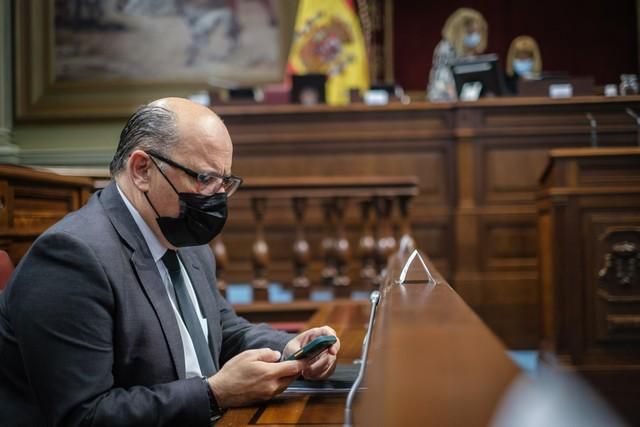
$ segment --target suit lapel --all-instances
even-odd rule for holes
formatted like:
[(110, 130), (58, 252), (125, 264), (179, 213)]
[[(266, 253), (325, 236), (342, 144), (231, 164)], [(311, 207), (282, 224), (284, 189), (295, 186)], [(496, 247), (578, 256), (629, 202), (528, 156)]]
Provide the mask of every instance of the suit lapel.
[(217, 310), (217, 304), (214, 298), (211, 286), (206, 276), (197, 263), (197, 258), (186, 250), (180, 250), (179, 253), (183, 264), (188, 274), (198, 300), (200, 309), (207, 320), (209, 335), (209, 348), (212, 353), (215, 369), (219, 371), (219, 356), (220, 350), (218, 340), (213, 332), (220, 328), (219, 321), (219, 314)]
[(100, 192), (99, 198), (111, 222), (123, 240), (132, 250), (131, 262), (141, 285), (155, 312), (161, 326), (174, 366), (177, 378), (184, 379), (186, 375), (185, 368), (184, 352), (182, 346), (182, 342), (177, 323), (169, 298), (155, 263), (142, 234), (123, 201), (113, 180), (105, 189)]
[(182, 342), (178, 326), (173, 309), (159, 273), (156, 264), (151, 257), (141, 253), (138, 251), (133, 254), (131, 260), (145, 293), (150, 301), (159, 320), (174, 363), (174, 367), (178, 378), (183, 380), (186, 376), (184, 353)]

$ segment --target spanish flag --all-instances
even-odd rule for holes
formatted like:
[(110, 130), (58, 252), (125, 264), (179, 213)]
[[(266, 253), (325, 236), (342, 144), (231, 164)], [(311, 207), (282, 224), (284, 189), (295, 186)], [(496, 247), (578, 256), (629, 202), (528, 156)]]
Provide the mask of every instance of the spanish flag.
[(331, 105), (343, 105), (349, 103), (349, 90), (355, 88), (361, 91), (369, 89), (369, 76), (365, 44), (360, 25), (351, 0), (300, 0), (295, 23), (294, 36), (289, 56), (288, 71), (292, 74), (321, 73), (327, 75), (326, 94), (327, 103)]

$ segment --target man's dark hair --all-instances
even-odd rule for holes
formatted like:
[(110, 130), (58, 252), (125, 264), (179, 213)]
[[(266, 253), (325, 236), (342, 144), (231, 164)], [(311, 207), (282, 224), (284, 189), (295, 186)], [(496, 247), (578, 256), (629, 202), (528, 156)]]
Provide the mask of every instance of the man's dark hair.
[(112, 177), (117, 176), (124, 168), (129, 155), (136, 149), (147, 150), (153, 150), (161, 154), (168, 154), (169, 149), (177, 144), (179, 139), (176, 123), (175, 114), (168, 109), (158, 106), (144, 105), (134, 112), (127, 122), (121, 133), (119, 143), (115, 154), (110, 164), (110, 173)]

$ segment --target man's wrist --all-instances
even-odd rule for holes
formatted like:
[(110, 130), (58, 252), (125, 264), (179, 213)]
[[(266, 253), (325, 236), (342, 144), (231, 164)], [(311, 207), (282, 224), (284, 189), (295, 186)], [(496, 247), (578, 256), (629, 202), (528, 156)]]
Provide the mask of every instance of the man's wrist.
[(208, 397), (210, 414), (210, 421), (212, 422), (216, 421), (221, 418), (224, 413), (224, 411), (220, 406), (210, 385), (207, 377), (202, 377), (204, 383), (206, 387)]

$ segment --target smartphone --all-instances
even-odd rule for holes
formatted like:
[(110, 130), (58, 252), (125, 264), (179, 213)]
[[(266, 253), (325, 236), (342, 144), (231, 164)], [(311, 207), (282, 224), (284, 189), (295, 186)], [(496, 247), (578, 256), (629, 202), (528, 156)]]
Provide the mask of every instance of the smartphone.
[(336, 342), (337, 338), (335, 336), (327, 335), (325, 336), (320, 336), (316, 338), (297, 351), (287, 358), (287, 360), (299, 360), (301, 359), (312, 358), (318, 355)]

